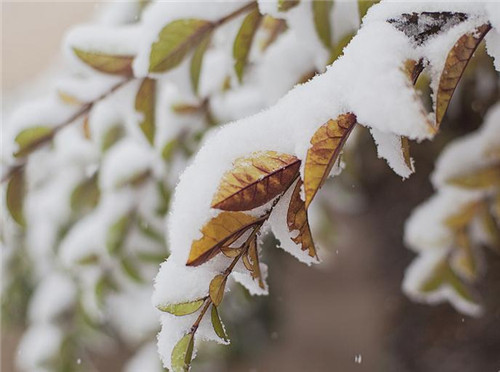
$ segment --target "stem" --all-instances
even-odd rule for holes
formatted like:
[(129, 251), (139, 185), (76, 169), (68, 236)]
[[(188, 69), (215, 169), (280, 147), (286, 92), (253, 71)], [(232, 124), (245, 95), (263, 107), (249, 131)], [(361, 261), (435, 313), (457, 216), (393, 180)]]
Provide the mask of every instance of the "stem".
[(227, 15), (215, 22), (214, 23), (214, 27), (217, 27), (226, 23), (232, 20), (240, 15), (257, 7), (257, 1), (253, 1)]
[(22, 158), (20, 162), (9, 167), (2, 177), (0, 183), (4, 182), (11, 178), (15, 174), (21, 171), (25, 168), (29, 153), (49, 143), (59, 131), (69, 125), (82, 116), (88, 114), (96, 103), (102, 100), (112, 94), (117, 90), (133, 79), (132, 76), (121, 81), (115, 85), (109, 90), (90, 102), (83, 104), (78, 111), (77, 111), (67, 119), (58, 125), (54, 127), (50, 133), (35, 141), (25, 148), (28, 152), (28, 154)]

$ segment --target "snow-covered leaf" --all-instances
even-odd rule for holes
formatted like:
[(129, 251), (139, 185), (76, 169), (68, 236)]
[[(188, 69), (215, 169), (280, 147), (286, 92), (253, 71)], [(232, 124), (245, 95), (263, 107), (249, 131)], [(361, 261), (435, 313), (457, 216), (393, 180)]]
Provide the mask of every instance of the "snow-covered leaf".
[(226, 284), (227, 280), (227, 276), (220, 274), (214, 277), (210, 283), (209, 288), (209, 294), (212, 301), (215, 306), (219, 306), (219, 305), (222, 301), (224, 294)]
[(191, 314), (195, 312), (201, 308), (205, 301), (204, 299), (201, 299), (194, 301), (175, 304), (162, 305), (156, 306), (160, 311), (167, 312), (177, 316), (182, 316)]
[(98, 204), (100, 197), (100, 190), (99, 190), (97, 173), (90, 177), (85, 179), (76, 186), (71, 195), (70, 200), (71, 207), (74, 212), (79, 213), (83, 211), (90, 210), (94, 208)]
[(126, 235), (132, 221), (132, 217), (131, 214), (127, 213), (116, 220), (110, 227), (107, 234), (106, 242), (106, 246), (108, 250), (111, 254), (115, 254), (120, 251), (125, 240)]
[(218, 336), (225, 341), (228, 341), (228, 337), (225, 330), (224, 326), (221, 321), (217, 308), (214, 304), (212, 307), (211, 314), (211, 320), (214, 330), (217, 335)]
[(85, 51), (74, 47), (73, 51), (79, 59), (97, 71), (108, 74), (127, 76), (133, 76), (132, 63), (135, 56), (125, 55), (113, 55), (96, 52)]
[(310, 140), (311, 146), (307, 153), (304, 175), (305, 199), (306, 208), (308, 207), (319, 189), (327, 178), (333, 166), (338, 159), (344, 145), (348, 137), (356, 123), (356, 116), (351, 113), (341, 115), (334, 120), (330, 120), (319, 128)]
[(192, 333), (188, 333), (181, 338), (174, 347), (172, 351), (171, 360), (172, 372), (187, 372), (190, 368), (194, 345), (194, 336)]
[(368, 11), (371, 6), (380, 2), (380, 0), (358, 0), (358, 10), (360, 22), (362, 20)]
[(249, 157), (238, 158), (234, 163), (234, 168), (225, 173), (214, 197), (212, 201), (212, 208), (230, 211), (239, 211), (250, 210), (265, 204), (286, 190), (297, 176), (299, 171), (300, 164), (300, 160), (294, 156), (273, 151), (268, 151), (251, 154)]
[(54, 133), (52, 129), (48, 127), (44, 126), (36, 126), (34, 127), (28, 128), (21, 131), (16, 135), (15, 142), (17, 143), (18, 147), (17, 151), (14, 154), (15, 157), (23, 157), (29, 154), (36, 149), (39, 145), (52, 137)]

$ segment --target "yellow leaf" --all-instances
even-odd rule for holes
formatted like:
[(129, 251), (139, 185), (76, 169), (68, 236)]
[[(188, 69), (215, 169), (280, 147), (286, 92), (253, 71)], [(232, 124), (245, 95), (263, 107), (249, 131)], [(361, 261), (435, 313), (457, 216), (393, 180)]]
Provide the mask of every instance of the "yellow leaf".
[(316, 251), (309, 225), (307, 211), (305, 203), (301, 198), (300, 192), (302, 184), (303, 183), (299, 180), (296, 185), (291, 198), (287, 216), (287, 220), (288, 228), (291, 233), (298, 232), (297, 236), (293, 237), (292, 240), (298, 245), (300, 245), (303, 251), (308, 251), (309, 256), (313, 257), (317, 257)]
[(21, 131), (16, 135), (15, 141), (18, 145), (18, 150), (14, 154), (15, 157), (23, 157), (27, 155), (36, 149), (39, 145), (43, 143), (54, 136), (54, 130), (48, 127), (42, 126), (36, 126), (34, 127), (28, 128)]
[(304, 177), (305, 193), (306, 198), (305, 203), (307, 209), (319, 189), (327, 178), (334, 164), (337, 160), (344, 145), (349, 135), (356, 123), (356, 116), (350, 113), (340, 115), (336, 120), (330, 120), (319, 128), (313, 136), (310, 142), (312, 146), (308, 149), (306, 160)]
[(453, 230), (460, 230), (467, 226), (471, 221), (477, 214), (481, 209), (481, 204), (477, 202), (472, 202), (462, 207), (460, 211), (448, 217), (444, 221), (445, 225), (449, 228)]
[(219, 306), (219, 305), (222, 301), (224, 295), (225, 287), (227, 281), (227, 277), (223, 275), (219, 274), (214, 277), (211, 282), (209, 286), (209, 294), (212, 301), (215, 306)]
[(492, 27), (488, 24), (484, 24), (476, 29), (474, 32), (468, 33), (460, 37), (449, 53), (445, 62), (444, 68), (441, 75), (436, 96), (436, 127), (438, 128), (444, 116), (456, 87), (468, 63), (479, 44), (487, 33)]
[(255, 223), (257, 218), (248, 215), (240, 212), (223, 212), (209, 221), (201, 230), (202, 236), (199, 240), (193, 241), (187, 263), (188, 266), (197, 266), (207, 261), (219, 253), (221, 246), (227, 246), (233, 242)]
[(262, 22), (262, 27), (266, 30), (268, 34), (266, 38), (262, 41), (260, 46), (262, 51), (265, 51), (269, 46), (275, 42), (282, 33), (286, 31), (287, 27), (286, 21), (282, 19), (276, 19), (266, 14)]
[(255, 34), (261, 21), (262, 17), (258, 9), (255, 9), (247, 15), (243, 21), (243, 22), (234, 41), (233, 50), (233, 55), (235, 62), (235, 72), (240, 82), (242, 81), (244, 70), (246, 66)]
[(260, 288), (264, 289), (264, 285), (261, 274), (259, 260), (257, 245), (257, 240), (256, 236), (253, 236), (249, 243), (248, 251), (243, 257), (243, 261), (244, 265), (250, 273), (253, 279), (257, 280)]
[(500, 165), (495, 165), (490, 167), (485, 168), (463, 175), (452, 178), (446, 181), (452, 185), (468, 189), (487, 188), (495, 186), (500, 186)]
[(71, 105), (77, 105), (82, 103), (75, 97), (63, 91), (58, 90), (57, 93), (61, 101), (66, 104)]
[(412, 171), (414, 170), (413, 165), (411, 160), (409, 139), (406, 137), (401, 137), (401, 146), (402, 152), (406, 166)]
[(456, 240), (457, 248), (453, 252), (451, 258), (451, 264), (455, 272), (457, 272), (461, 277), (470, 282), (472, 282), (476, 280), (478, 276), (478, 267), (471, 243), (466, 233), (463, 230), (456, 233)]
[(234, 258), (241, 254), (241, 253), (243, 249), (241, 248), (235, 248), (227, 246), (223, 246), (221, 247), (221, 251), (226, 257), (230, 258)]
[(250, 210), (265, 204), (280, 194), (287, 190), (290, 185), (297, 176), (300, 168), (300, 160), (291, 155), (270, 151), (254, 153), (250, 156), (237, 159), (234, 163), (234, 168), (230, 171), (226, 172), (212, 201), (212, 208), (230, 211), (239, 211)]
[(379, 0), (358, 0), (358, 9), (359, 17), (360, 21), (361, 21), (368, 11), (371, 6), (381, 1)]
[(155, 129), (156, 131), (155, 122), (155, 114), (156, 92), (156, 81), (149, 78), (144, 78), (141, 84), (136, 95), (135, 102), (135, 110), (143, 115), (139, 126), (150, 144), (154, 144)]
[(287, 11), (292, 8), (296, 6), (300, 3), (300, 0), (278, 0), (278, 10), (282, 12)]
[[(493, 210), (490, 209), (489, 206), (485, 206), (484, 210), (482, 214), (481, 219), (484, 229), (487, 234), (489, 238), (489, 242), (488, 246), (497, 253), (500, 254), (500, 216), (497, 220), (493, 214)], [(497, 197), (497, 203), (499, 203), (500, 197)]]
[(116, 75), (131, 76), (133, 75), (132, 64), (134, 57), (125, 55), (111, 55), (98, 52), (91, 52), (85, 51), (75, 48), (73, 48), (74, 53), (78, 56), (78, 58), (94, 69), (103, 73)]

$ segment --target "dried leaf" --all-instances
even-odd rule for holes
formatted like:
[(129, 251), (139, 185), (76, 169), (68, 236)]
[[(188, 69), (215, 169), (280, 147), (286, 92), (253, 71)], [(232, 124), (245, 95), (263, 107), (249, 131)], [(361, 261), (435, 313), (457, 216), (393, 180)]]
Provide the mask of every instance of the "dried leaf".
[(24, 207), (24, 199), (26, 191), (25, 178), (24, 172), (25, 171), (21, 170), (14, 173), (8, 182), (6, 193), (6, 202), (7, 208), (10, 214), (14, 220), (20, 225), (24, 227), (25, 225), (25, 221), (23, 209)]
[(446, 60), (440, 79), (436, 95), (436, 127), (439, 127), (447, 109), (453, 94), (468, 63), (479, 44), (487, 33), (492, 27), (488, 24), (484, 24), (476, 29), (474, 32), (468, 33), (460, 37), (449, 53)]
[(135, 110), (143, 115), (139, 126), (150, 144), (154, 144), (154, 139), (156, 127), (155, 120), (156, 92), (156, 81), (147, 77), (142, 81), (135, 98)]
[(196, 48), (193, 54), (190, 67), (190, 75), (192, 88), (196, 95), (198, 91), (199, 80), (201, 72), (203, 59), (205, 53), (211, 41), (212, 33), (208, 32), (204, 37)]
[(414, 171), (413, 163), (412, 162), (410, 152), (410, 146), (409, 139), (406, 137), (401, 137), (401, 149), (404, 159), (406, 166), (412, 171)]
[(235, 71), (240, 82), (242, 81), (243, 75), (251, 48), (254, 37), (262, 19), (262, 16), (257, 8), (256, 8), (247, 15), (243, 21), (243, 22), (234, 41), (233, 48), (233, 55), (235, 62)]
[(221, 247), (228, 244), (228, 242), (234, 241), (236, 237), (240, 236), (256, 222), (257, 218), (248, 215), (240, 212), (223, 212), (209, 221), (201, 230), (202, 236), (200, 239), (193, 242), (186, 265), (191, 266), (197, 266), (207, 261), (219, 253)]
[(221, 251), (226, 257), (230, 258), (234, 258), (241, 254), (241, 253), (243, 249), (241, 248), (235, 248), (227, 246), (223, 246), (221, 247)]
[(116, 75), (128, 76), (132, 76), (133, 74), (132, 64), (135, 56), (123, 55), (111, 55), (98, 52), (91, 52), (85, 51), (75, 48), (73, 48), (74, 53), (78, 56), (78, 58), (91, 67), (99, 72)]
[(54, 133), (53, 129), (43, 126), (36, 126), (34, 127), (28, 128), (21, 131), (16, 135), (15, 141), (18, 145), (18, 150), (14, 154), (15, 157), (23, 157), (27, 155), (36, 149), (38, 145), (44, 142), (48, 139), (52, 137)]
[(307, 209), (313, 198), (328, 176), (334, 164), (337, 160), (346, 141), (349, 135), (356, 123), (356, 116), (350, 113), (340, 115), (336, 120), (330, 120), (319, 128), (313, 136), (310, 142), (312, 146), (308, 149), (306, 160), (304, 175), (305, 194), (306, 198), (305, 203)]
[(100, 190), (98, 185), (98, 181), (97, 172), (94, 175), (84, 180), (79, 184), (75, 188), (72, 193), (70, 199), (70, 204), (73, 212), (78, 213), (83, 213), (87, 211), (91, 210), (98, 204), (100, 197)]
[(291, 198), (287, 216), (287, 220), (288, 228), (291, 233), (298, 232), (298, 233), (295, 237), (291, 238), (297, 245), (300, 245), (303, 251), (308, 251), (309, 257), (317, 257), (316, 251), (309, 225), (307, 211), (305, 204), (300, 195), (302, 183), (300, 179), (296, 185)]
[(300, 0), (278, 0), (278, 10), (282, 12), (288, 11), (290, 9), (296, 6), (300, 3)]
[(172, 372), (185, 372), (189, 371), (191, 363), (194, 345), (194, 334), (188, 333), (181, 338), (174, 347), (172, 351), (171, 358), (171, 362)]
[(167, 312), (174, 315), (178, 316), (182, 316), (191, 314), (195, 312), (201, 308), (205, 301), (204, 299), (201, 299), (193, 301), (176, 304), (162, 305), (156, 306), (160, 311)]
[(358, 0), (358, 10), (360, 22), (362, 20), (367, 13), (370, 7), (380, 2), (380, 0)]
[(496, 165), (489, 167), (485, 168), (463, 175), (451, 178), (446, 182), (452, 185), (468, 189), (472, 189), (489, 188), (495, 186), (500, 186), (500, 165)]
[(333, 0), (312, 0), (312, 6), (314, 25), (319, 38), (325, 47), (330, 50), (332, 44), (331, 39), (330, 13), (333, 6)]
[(165, 72), (179, 65), (188, 53), (188, 52), (196, 47), (203, 41), (207, 34), (211, 32), (214, 26), (212, 22), (196, 19), (180, 19), (172, 22), (165, 26), (159, 33), (158, 41), (152, 44), (150, 56), (149, 72)]
[(219, 274), (214, 277), (210, 283), (209, 288), (209, 294), (212, 301), (215, 306), (219, 306), (219, 305), (222, 301), (224, 295), (225, 287), (227, 281), (227, 277), (223, 275)]
[(250, 272), (253, 279), (258, 281), (260, 288), (264, 289), (265, 287), (263, 282), (260, 268), (258, 252), (257, 243), (257, 237), (253, 236), (249, 243), (247, 254), (243, 257), (243, 261), (245, 265)]
[(409, 59), (404, 62), (404, 70), (408, 77), (414, 86), (417, 82), (418, 78), (422, 72), (424, 68), (424, 65), (423, 60), (417, 61), (410, 59)]
[(297, 176), (300, 168), (300, 160), (291, 155), (270, 151), (254, 153), (250, 156), (237, 159), (234, 163), (234, 168), (230, 171), (226, 172), (212, 201), (212, 208), (231, 211), (237, 211), (250, 210), (265, 204), (286, 190)]
[(225, 329), (220, 319), (217, 308), (216, 306), (212, 306), (211, 315), (211, 320), (214, 330), (218, 337), (219, 337), (225, 341), (228, 341), (228, 337), (226, 333)]

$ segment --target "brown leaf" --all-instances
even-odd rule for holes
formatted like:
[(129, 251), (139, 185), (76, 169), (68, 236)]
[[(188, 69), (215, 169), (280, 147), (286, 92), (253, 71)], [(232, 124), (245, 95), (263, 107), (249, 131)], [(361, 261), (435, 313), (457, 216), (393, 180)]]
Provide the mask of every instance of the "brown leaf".
[(233, 163), (234, 167), (231, 171), (226, 172), (212, 201), (212, 208), (230, 211), (239, 211), (250, 210), (265, 204), (286, 190), (297, 176), (300, 168), (300, 160), (291, 155), (269, 151), (255, 153), (248, 157), (243, 157), (238, 159)]
[(227, 281), (227, 277), (223, 275), (219, 274), (214, 277), (211, 282), (209, 286), (209, 294), (212, 301), (215, 306), (219, 306), (219, 305), (222, 301), (224, 295), (225, 287)]
[(409, 139), (406, 137), (401, 137), (401, 146), (402, 152), (406, 166), (412, 171), (414, 170), (413, 165), (411, 160)]
[(257, 218), (240, 212), (223, 212), (209, 221), (201, 230), (202, 236), (200, 239), (193, 242), (186, 265), (191, 266), (197, 266), (207, 261), (212, 258), (220, 252), (222, 246), (228, 246), (240, 236), (257, 221)]
[(308, 207), (320, 187), (321, 187), (328, 176), (334, 164), (337, 160), (344, 145), (349, 135), (356, 123), (356, 116), (350, 113), (340, 115), (336, 120), (330, 120), (319, 128), (313, 136), (310, 142), (312, 146), (308, 150), (306, 159), (304, 179), (305, 191), (306, 198), (305, 203), (306, 208)]
[(409, 59), (404, 62), (404, 70), (407, 75), (411, 81), (413, 85), (415, 85), (418, 79), (424, 68), (423, 60), (417, 61), (410, 59)]
[(296, 237), (290, 238), (298, 245), (300, 245), (302, 250), (308, 252), (310, 257), (317, 257), (317, 253), (315, 247), (309, 225), (307, 211), (305, 204), (301, 197), (300, 192), (302, 184), (302, 180), (299, 180), (296, 185), (291, 198), (287, 216), (287, 223), (290, 232), (299, 231)]
[(441, 75), (436, 96), (436, 127), (439, 127), (447, 109), (450, 101), (460, 79), (468, 63), (479, 44), (487, 33), (492, 27), (488, 24), (484, 24), (471, 33), (468, 33), (459, 38), (459, 39), (448, 54), (443, 71)]
[(253, 236), (249, 243), (249, 247), (247, 252), (242, 259), (245, 266), (250, 273), (252, 278), (258, 281), (260, 288), (265, 289), (261, 274), (259, 260), (257, 245), (257, 237)]

